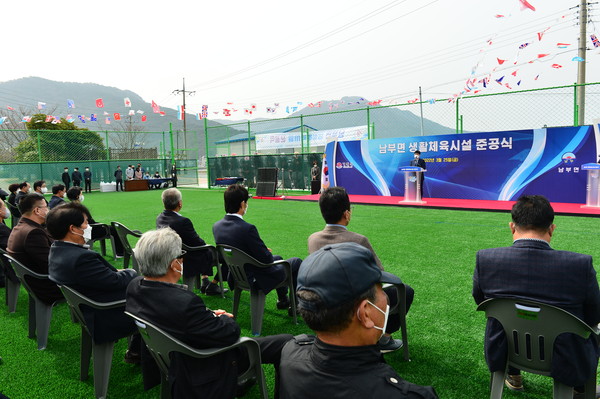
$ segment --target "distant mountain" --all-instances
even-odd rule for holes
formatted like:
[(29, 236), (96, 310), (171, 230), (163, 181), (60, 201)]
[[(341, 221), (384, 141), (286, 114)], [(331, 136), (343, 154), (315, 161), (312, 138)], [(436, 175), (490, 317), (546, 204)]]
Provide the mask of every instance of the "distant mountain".
[[(75, 124), (93, 131), (129, 131), (156, 132), (161, 134), (145, 134), (140, 140), (143, 148), (158, 147), (163, 138), (162, 132), (169, 132), (169, 124), (172, 124), (174, 132), (182, 132), (175, 136), (176, 146), (184, 149), (183, 122), (177, 119), (175, 109), (161, 107), (161, 111), (165, 111), (165, 116), (153, 113), (151, 104), (146, 102), (137, 94), (131, 91), (90, 83), (59, 82), (36, 77), (28, 77), (0, 83), (0, 116), (7, 116), (11, 119), (0, 126), (3, 129), (9, 128), (22, 129), (23, 125), (19, 123), (23, 116), (43, 113), (65, 118), (70, 113), (75, 119)], [(193, 115), (187, 114), (187, 148), (196, 148), (196, 138), (200, 147), (200, 154), (204, 153), (205, 142), (204, 135), (204, 122), (196, 120)], [(211, 143), (225, 137), (227, 130), (212, 129)], [(97, 114), (97, 121), (81, 122), (77, 115), (82, 115), (89, 118), (91, 114)], [(103, 99), (104, 107), (98, 108), (95, 101), (99, 98)], [(129, 98), (132, 104), (131, 108), (125, 107), (124, 98)], [(75, 108), (68, 108), (67, 99), (74, 101)], [(114, 121), (114, 113), (120, 113), (121, 121)], [(208, 126), (214, 127), (221, 124), (209, 120)], [(38, 101), (46, 104), (44, 109), (38, 110)], [(106, 116), (112, 120), (110, 125), (105, 124)], [(147, 122), (141, 122), (142, 114), (147, 116)], [(135, 115), (128, 116), (130, 110), (136, 111)], [(168, 134), (165, 139), (170, 146)], [(15, 109), (9, 111), (8, 106)], [(137, 113), (140, 109), (144, 114)]]
[[(175, 146), (179, 148), (193, 148), (200, 147), (200, 155), (205, 154), (204, 121), (198, 121), (192, 114), (187, 114), (187, 144), (183, 137), (183, 122), (177, 119), (176, 110), (169, 108), (160, 108), (167, 114), (163, 116), (153, 113), (151, 105), (134, 92), (92, 83), (57, 82), (37, 77), (28, 77), (0, 83), (0, 116), (8, 116), (9, 120), (0, 125), (0, 129), (22, 129), (23, 125), (19, 123), (23, 116), (41, 113), (64, 117), (71, 113), (77, 125), (97, 132), (108, 131), (129, 131), (156, 132), (141, 136), (139, 145), (144, 148), (159, 147), (163, 137), (162, 132), (168, 132), (171, 123), (175, 132), (179, 132), (175, 137)], [(253, 134), (268, 131), (284, 131), (299, 125), (302, 114), (303, 123), (314, 129), (321, 130), (367, 125), (366, 111), (342, 112), (365, 108), (369, 100), (359, 97), (344, 97), (340, 100), (330, 101), (321, 101), (313, 107), (304, 107), (280, 120), (264, 119), (252, 119), (250, 126)], [(375, 125), (375, 138), (403, 137), (420, 135), (421, 129), (420, 117), (412, 112), (392, 107), (371, 106), (369, 121)], [(217, 142), (242, 133), (247, 134), (247, 120), (209, 119), (209, 146), (213, 146)], [(454, 133), (454, 129), (424, 118), (423, 122), (425, 135)], [(89, 118), (91, 114), (97, 114), (97, 121), (83, 123), (78, 118), (78, 114)], [(273, 115), (280, 118), (286, 112), (283, 106)], [(132, 104), (131, 108), (125, 107), (123, 98), (129, 98)], [(105, 107), (98, 108), (95, 101), (101, 97)], [(68, 108), (66, 100), (73, 100), (76, 108)], [(139, 109), (147, 116), (147, 121), (142, 123)], [(114, 113), (120, 113), (122, 121), (114, 121)], [(38, 110), (38, 101), (46, 104), (44, 109)], [(111, 125), (105, 124), (105, 117), (111, 118)], [(135, 115), (127, 116), (130, 110), (136, 111)], [(418, 113), (418, 104), (412, 108)], [(169, 148), (168, 134), (165, 139)], [(8, 110), (9, 105), (15, 110)]]

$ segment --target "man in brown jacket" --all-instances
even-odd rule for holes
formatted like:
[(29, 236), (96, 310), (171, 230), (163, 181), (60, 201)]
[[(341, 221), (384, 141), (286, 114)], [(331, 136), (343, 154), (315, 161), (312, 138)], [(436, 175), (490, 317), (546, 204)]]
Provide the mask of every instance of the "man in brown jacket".
[[(53, 240), (42, 225), (45, 221), (48, 210), (48, 206), (43, 196), (37, 193), (31, 193), (22, 197), (19, 204), (22, 214), (18, 224), (14, 228), (9, 236), (7, 250), (10, 255), (27, 267), (35, 272), (42, 274), (48, 274), (48, 255)], [(64, 297), (56, 284), (48, 280), (31, 279), (27, 282), (40, 300), (50, 304)]]
[[(308, 249), (311, 254), (316, 251), (327, 245), (348, 242), (354, 242), (368, 249), (373, 253), (376, 264), (382, 270), (384, 269), (380, 261), (372, 247), (367, 237), (354, 232), (348, 231), (347, 227), (351, 219), (352, 211), (348, 194), (343, 187), (331, 187), (324, 190), (319, 199), (319, 204), (322, 215), (326, 223), (325, 228), (321, 231), (313, 233), (308, 239)], [(387, 326), (386, 333), (381, 339), (379, 345), (382, 352), (384, 353), (396, 350), (402, 347), (403, 344), (401, 340), (395, 340), (391, 338), (391, 334), (399, 329), (400, 325), (400, 317), (396, 314), (390, 314), (389, 321)], [(390, 306), (393, 307), (398, 301), (396, 288), (392, 286), (384, 289), (390, 300)], [(406, 312), (408, 312), (414, 297), (414, 290), (409, 285), (405, 284), (406, 288)]]

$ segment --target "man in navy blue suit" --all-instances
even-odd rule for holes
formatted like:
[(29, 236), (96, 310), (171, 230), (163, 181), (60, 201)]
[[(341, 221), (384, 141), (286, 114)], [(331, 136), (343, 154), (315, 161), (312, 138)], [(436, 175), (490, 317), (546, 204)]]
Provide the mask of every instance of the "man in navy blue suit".
[[(549, 244), (555, 230), (553, 209), (545, 197), (537, 195), (519, 197), (512, 209), (512, 221), (509, 225), (514, 241), (512, 247), (486, 249), (478, 251), (473, 279), (473, 296), (477, 305), (488, 298), (507, 297), (533, 300), (559, 307), (573, 314), (593, 327), (600, 322), (600, 292), (591, 256), (567, 251), (553, 250)], [(584, 384), (596, 370), (599, 356), (598, 346), (591, 335), (587, 340), (571, 334), (563, 334), (555, 342), (551, 376), (563, 384), (575, 387), (575, 397), (581, 397)], [(500, 323), (494, 319), (488, 319), (485, 342), (485, 357), (491, 372), (504, 370), (506, 363), (507, 342)], [(522, 378), (519, 370), (510, 367), (505, 383), (512, 390), (523, 390)]]
[[(243, 216), (247, 213), (249, 196), (247, 189), (241, 185), (233, 184), (228, 187), (224, 194), (225, 209), (227, 213), (223, 219), (215, 223), (213, 227), (213, 233), (216, 244), (230, 245), (242, 251), (263, 263), (270, 263), (283, 258), (276, 255), (274, 256), (261, 239), (255, 226), (243, 220)], [(258, 268), (247, 265), (246, 270), (249, 277), (254, 279), (256, 286), (266, 294), (285, 279), (284, 267), (278, 264), (268, 268)], [(277, 289), (278, 298), (277, 309), (288, 309), (290, 304), (287, 294), (287, 287), (281, 287)], [(291, 258), (286, 260), (291, 264), (293, 279), (295, 286), (299, 267), (302, 261), (300, 258)]]

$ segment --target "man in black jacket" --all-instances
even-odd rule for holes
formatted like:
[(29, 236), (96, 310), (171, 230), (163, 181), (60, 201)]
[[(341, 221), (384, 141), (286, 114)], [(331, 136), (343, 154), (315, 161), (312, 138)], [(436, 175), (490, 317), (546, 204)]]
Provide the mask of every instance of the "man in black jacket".
[[(181, 238), (183, 243), (190, 247), (194, 247), (206, 245), (205, 241), (196, 232), (190, 219), (179, 214), (183, 205), (181, 192), (175, 188), (171, 188), (163, 191), (162, 195), (162, 199), (165, 210), (157, 216), (156, 223), (156, 228), (171, 227)], [(191, 251), (186, 254), (184, 258), (186, 265), (184, 280), (190, 290), (192, 290), (193, 277), (200, 275), (202, 276), (201, 292), (210, 295), (221, 295), (221, 290), (216, 279), (211, 282), (208, 276), (213, 276), (213, 268), (214, 260), (211, 252), (206, 250), (202, 251)]]
[[(77, 202), (72, 202), (57, 207), (48, 213), (46, 223), (48, 231), (56, 240), (52, 245), (48, 257), (48, 270), (50, 279), (60, 285), (66, 285), (93, 300), (101, 302), (110, 302), (124, 299), (127, 286), (137, 274), (133, 269), (117, 270), (98, 253), (90, 250), (85, 246), (85, 242), (91, 238), (91, 226), (89, 226), (87, 216), (89, 212), (86, 207)], [(133, 334), (124, 360), (129, 363), (139, 363), (141, 338), (132, 319), (124, 314), (124, 308), (118, 308), (107, 310), (97, 310), (86, 308), (82, 310), (89, 329), (95, 342), (100, 343), (115, 341)]]
[(65, 187), (67, 191), (70, 187), (71, 178), (69, 174), (69, 170), (66, 166), (64, 169), (64, 171), (62, 174), (62, 180), (65, 186)]
[[(240, 338), (240, 329), (232, 315), (224, 310), (211, 310), (207, 308), (200, 297), (177, 284), (185, 270), (185, 262), (184, 253), (181, 249), (182, 241), (176, 232), (168, 227), (144, 233), (136, 245), (135, 252), (137, 261), (144, 278), (138, 277), (131, 282), (127, 290), (127, 311), (153, 324), (174, 337), (195, 348), (202, 349), (230, 346)], [(202, 359), (192, 358), (179, 353), (174, 353), (169, 373), (172, 398), (233, 398), (236, 394), (236, 384), (238, 373), (246, 370), (248, 366), (247, 354), (243, 351), (233, 350), (213, 357)], [(273, 363), (277, 368), (282, 346), (293, 337), (287, 334), (257, 338), (261, 349), (261, 359), (263, 363)]]
[(82, 179), (82, 175), (78, 168), (76, 166), (73, 173), (72, 174), (73, 187), (74, 186), (80, 187)]
[(121, 187), (121, 191), (123, 191), (123, 171), (122, 171), (120, 166), (117, 166), (117, 168), (114, 174), (116, 182), (116, 191), (119, 191), (119, 186)]
[(299, 272), (297, 293), (301, 315), (309, 327), (316, 332), (316, 337), (304, 335), (298, 336), (284, 346), (281, 354), (280, 371), (280, 399), (306, 398), (317, 399), (344, 398), (438, 398), (433, 387), (422, 387), (403, 380), (394, 369), (383, 361), (377, 342), (385, 331), (389, 312), (388, 298), (382, 288), (382, 283), (400, 284), (399, 278), (378, 268), (371, 251), (356, 243), (341, 243), (328, 245), (308, 256), (303, 262)]
[(84, 188), (85, 192), (91, 192), (91, 188), (92, 172), (91, 172), (89, 167), (86, 167), (83, 175), (84, 179), (85, 186)]

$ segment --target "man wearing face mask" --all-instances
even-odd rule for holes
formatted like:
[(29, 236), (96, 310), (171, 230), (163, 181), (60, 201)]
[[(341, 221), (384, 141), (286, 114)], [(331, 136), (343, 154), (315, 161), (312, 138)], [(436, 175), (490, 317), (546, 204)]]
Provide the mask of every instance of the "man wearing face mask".
[[(43, 196), (47, 193), (47, 189), (46, 184), (44, 180), (39, 180), (41, 181), (36, 181), (33, 186), (34, 192), (35, 192)], [(46, 199), (46, 203), (48, 204), (48, 202)]]
[[(60, 285), (66, 285), (93, 300), (101, 302), (110, 302), (125, 299), (126, 288), (129, 283), (138, 274), (132, 269), (117, 270), (98, 253), (90, 250), (84, 243), (91, 238), (91, 228), (88, 223), (87, 217), (88, 209), (80, 203), (72, 202), (55, 208), (49, 213), (46, 221), (48, 230), (54, 239), (48, 258), (49, 271), (50, 279)], [(96, 343), (103, 343), (117, 340), (133, 334), (137, 329), (132, 319), (123, 313), (124, 308), (106, 310), (82, 309), (93, 338)], [(124, 360), (129, 363), (139, 363), (140, 355), (140, 338), (137, 333), (132, 339)]]
[(52, 187), (52, 192), (53, 194), (48, 204), (50, 209), (52, 209), (57, 206), (65, 203), (64, 198), (66, 192), (66, 188), (63, 184), (59, 184)]
[(84, 173), (83, 173), (85, 188), (85, 192), (90, 192), (91, 194), (91, 188), (92, 172), (91, 172), (89, 167), (86, 167)]
[[(45, 222), (48, 211), (48, 207), (44, 198), (39, 193), (31, 193), (23, 197), (20, 201), (20, 207), (22, 211), (22, 215), (18, 223), (12, 231), (8, 240), (7, 250), (10, 255), (27, 267), (35, 272), (42, 274), (48, 274), (48, 255), (53, 241), (43, 226)], [(49, 304), (63, 298), (62, 293), (54, 283), (48, 280), (43, 280), (31, 279), (29, 283), (32, 289), (41, 300)]]
[(388, 298), (382, 288), (382, 283), (397, 284), (401, 282), (397, 277), (380, 269), (376, 262), (372, 251), (356, 243), (342, 243), (325, 246), (307, 257), (299, 268), (297, 293), (300, 313), (308, 326), (316, 333), (316, 337), (304, 334), (295, 337), (285, 345), (281, 353), (280, 370), (280, 399), (307, 398), (315, 399), (346, 398), (418, 398), (433, 399), (437, 396), (433, 387), (422, 387), (403, 380), (392, 367), (384, 362), (377, 343), (385, 331), (389, 312)]
[(70, 186), (71, 178), (69, 173), (69, 169), (66, 167), (65, 167), (61, 177), (64, 184), (67, 190), (68, 190)]
[[(410, 161), (410, 166), (416, 166), (421, 168), (425, 170), (427, 170), (426, 162), (420, 157), (422, 153), (418, 150), (417, 149), (414, 153), (414, 159)], [(423, 171), (420, 175), (420, 190), (421, 198), (423, 198), (424, 178), (424, 174)]]
[[(11, 230), (5, 223), (6, 220), (10, 219), (11, 215), (10, 211), (4, 201), (0, 201), (0, 249), (6, 250), (7, 248), (8, 240), (11, 233)], [(0, 260), (1, 263), (0, 268), (0, 287), (5, 287), (5, 274), (12, 281), (16, 283), (18, 280), (14, 271), (8, 264), (6, 257), (1, 257)]]

